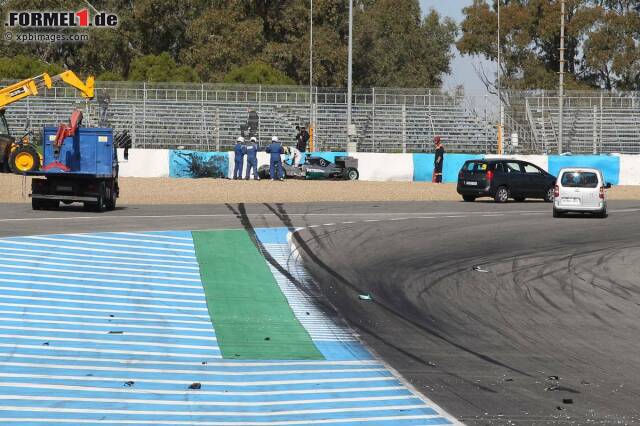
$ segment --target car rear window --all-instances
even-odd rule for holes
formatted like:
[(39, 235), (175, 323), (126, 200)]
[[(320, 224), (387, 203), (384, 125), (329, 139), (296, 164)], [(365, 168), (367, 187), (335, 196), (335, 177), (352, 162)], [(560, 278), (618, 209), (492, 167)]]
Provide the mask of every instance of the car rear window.
[(464, 164), (463, 169), (464, 171), (473, 172), (485, 172), (490, 169), (489, 168), (489, 164), (487, 162), (477, 161), (471, 161)]
[(596, 173), (590, 172), (564, 172), (561, 179), (561, 185), (564, 187), (573, 187), (592, 188), (596, 188), (598, 185), (598, 177)]

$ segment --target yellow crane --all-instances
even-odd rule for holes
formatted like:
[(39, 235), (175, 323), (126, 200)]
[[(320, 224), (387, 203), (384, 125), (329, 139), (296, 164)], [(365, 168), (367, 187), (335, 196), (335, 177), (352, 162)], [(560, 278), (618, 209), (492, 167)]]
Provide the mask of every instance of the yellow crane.
[(94, 77), (90, 76), (84, 82), (72, 71), (68, 70), (54, 76), (44, 73), (35, 77), (26, 79), (16, 83), (0, 89), (0, 170), (10, 170), (16, 173), (38, 170), (40, 163), (40, 157), (34, 146), (30, 144), (26, 134), (18, 139), (11, 136), (5, 115), (5, 108), (9, 105), (30, 96), (35, 96), (45, 88), (51, 88), (55, 82), (61, 81), (77, 89), (83, 98), (92, 99), (94, 95)]

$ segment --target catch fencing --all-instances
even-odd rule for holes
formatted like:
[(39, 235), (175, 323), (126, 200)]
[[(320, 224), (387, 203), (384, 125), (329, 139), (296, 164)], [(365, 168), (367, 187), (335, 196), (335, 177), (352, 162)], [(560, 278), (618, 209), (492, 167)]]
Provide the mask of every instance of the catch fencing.
[[(97, 82), (96, 101), (88, 102), (80, 98), (73, 88), (60, 86), (45, 91), (42, 96), (32, 97), (10, 106), (7, 115), (14, 134), (20, 134), (25, 123), (37, 133), (42, 126), (54, 126), (68, 119), (73, 108), (82, 108), (85, 113), (84, 125), (109, 125), (117, 131), (128, 130), (135, 148), (179, 148), (209, 151), (223, 151), (231, 148), (243, 128), (246, 136), (255, 134), (263, 145), (275, 134), (287, 145), (294, 143), (296, 125), (313, 125), (314, 149), (325, 151), (343, 151), (347, 144), (347, 97), (344, 90), (316, 88), (269, 86), (241, 86), (206, 84), (107, 82)], [(470, 107), (469, 98), (448, 94), (438, 90), (374, 89), (355, 91), (353, 97), (352, 120), (358, 133), (355, 138), (359, 152), (431, 152), (433, 137), (440, 134), (450, 152), (493, 152), (496, 144), (496, 131), (491, 119), (491, 107), (486, 98), (480, 98)], [(249, 110), (254, 110), (259, 117), (257, 129), (251, 132), (247, 129)]]
[[(75, 107), (85, 111), (85, 125), (108, 125), (119, 131), (128, 131), (136, 148), (174, 149), (179, 148), (207, 151), (224, 151), (230, 149), (238, 135), (256, 135), (263, 145), (275, 134), (287, 145), (293, 144), (297, 125), (313, 125), (314, 149), (320, 151), (345, 151), (347, 144), (347, 95), (344, 89), (295, 86), (261, 86), (182, 83), (97, 82), (96, 101), (88, 102), (80, 98), (76, 90), (66, 86), (57, 86), (36, 97), (31, 97), (10, 106), (6, 113), (14, 135), (20, 135), (26, 123), (38, 135), (42, 126), (56, 126), (67, 119)], [(448, 152), (473, 153), (495, 153), (497, 149), (497, 101), (491, 96), (474, 97), (448, 93), (437, 89), (410, 89), (373, 88), (355, 90), (352, 99), (352, 121), (357, 131), (357, 151), (394, 153), (433, 152), (433, 136), (441, 135)], [(635, 93), (583, 92), (567, 92), (564, 99), (563, 142), (564, 152), (640, 154), (640, 97)], [(504, 152), (516, 154), (553, 154), (558, 153), (560, 113), (557, 93), (541, 91), (505, 91)], [(258, 115), (257, 128), (248, 130), (250, 109)]]

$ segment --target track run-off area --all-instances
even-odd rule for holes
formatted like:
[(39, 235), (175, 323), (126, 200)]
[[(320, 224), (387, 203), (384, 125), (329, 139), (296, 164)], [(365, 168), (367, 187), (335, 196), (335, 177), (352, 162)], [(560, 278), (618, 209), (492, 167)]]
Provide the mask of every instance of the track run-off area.
[[(611, 201), (607, 220), (580, 216), (552, 220), (550, 204), (534, 202), (509, 204), (442, 202), (193, 205), (189, 206), (133, 206), (98, 215), (73, 208), (34, 212), (25, 204), (0, 204), (0, 244), (6, 260), (0, 269), (0, 424), (187, 424), (201, 425), (358, 424), (419, 425), (456, 423), (479, 424), (630, 424), (640, 422), (640, 370), (633, 357), (640, 349), (640, 327), (637, 322), (640, 299), (640, 201)], [(224, 360), (209, 314), (190, 230), (243, 229), (252, 238), (289, 305), (324, 359), (316, 360)], [(290, 241), (298, 251), (292, 257)]]

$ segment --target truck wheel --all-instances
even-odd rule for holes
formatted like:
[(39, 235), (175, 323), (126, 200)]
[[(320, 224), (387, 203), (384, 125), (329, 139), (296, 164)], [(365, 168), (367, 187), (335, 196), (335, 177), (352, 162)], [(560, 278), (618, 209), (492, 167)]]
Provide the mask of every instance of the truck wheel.
[(475, 196), (471, 195), (463, 195), (462, 197), (465, 202), (474, 202), (476, 198)]
[(117, 198), (115, 187), (115, 183), (112, 181), (110, 184), (106, 185), (105, 204), (105, 206), (107, 210), (111, 210), (115, 209), (116, 205), (116, 196)]
[(85, 202), (84, 205), (85, 209), (96, 212), (103, 212), (105, 208), (105, 185), (104, 180), (98, 184), (97, 198), (97, 202)]
[(353, 168), (347, 168), (344, 174), (347, 179), (352, 181), (357, 180), (358, 180), (359, 176), (359, 173), (357, 169)]
[(9, 159), (9, 166), (12, 172), (20, 174), (21, 173), (29, 172), (38, 170), (40, 165), (40, 158), (38, 153), (34, 147), (30, 145), (22, 145), (11, 152)]

